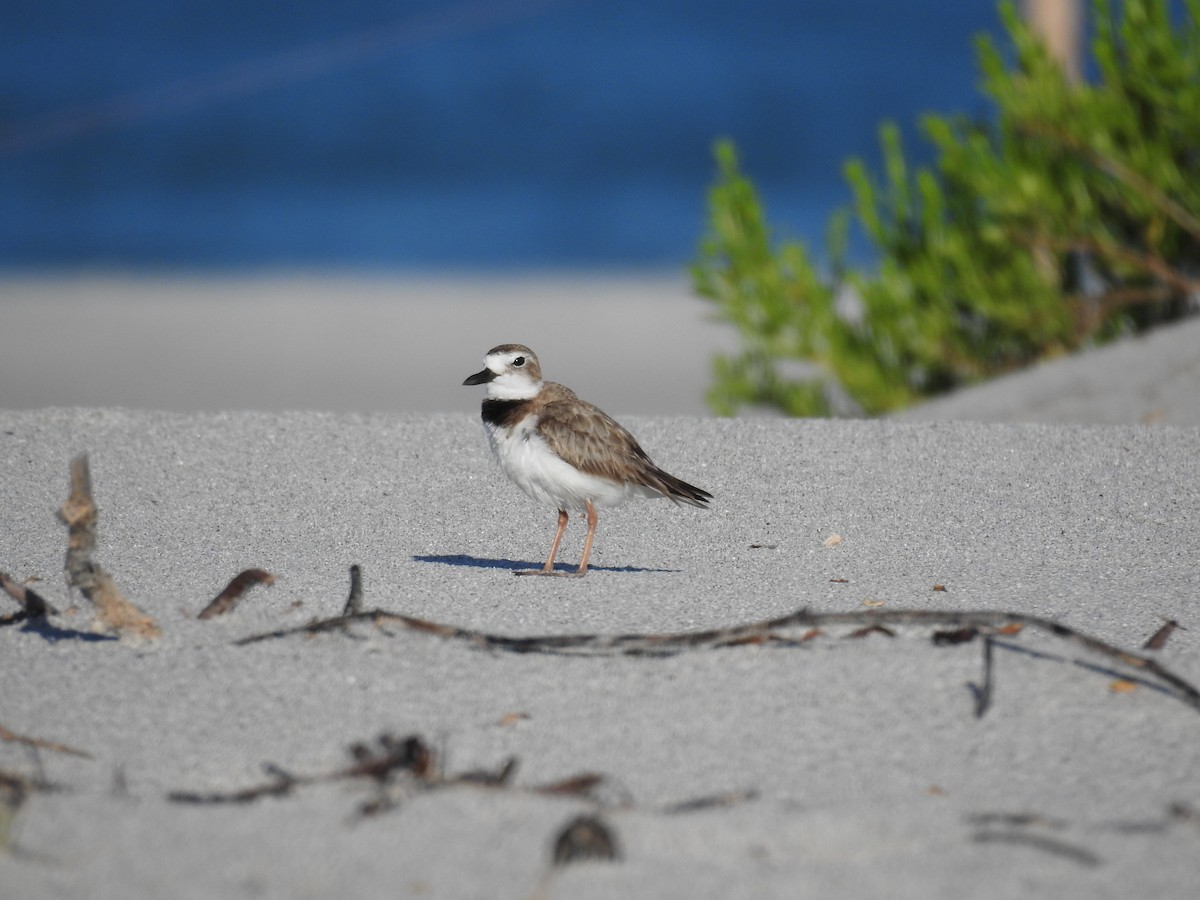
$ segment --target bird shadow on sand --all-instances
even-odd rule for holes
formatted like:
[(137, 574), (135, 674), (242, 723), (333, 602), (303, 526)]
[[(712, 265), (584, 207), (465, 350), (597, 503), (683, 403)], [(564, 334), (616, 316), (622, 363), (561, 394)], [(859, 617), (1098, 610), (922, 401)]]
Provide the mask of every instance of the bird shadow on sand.
[[(541, 569), (542, 563), (502, 559), (481, 558), (463, 554), (449, 554), (447, 555), (414, 555), (414, 561), (455, 566), (495, 569), (504, 569), (512, 571), (532, 570)], [(612, 566), (590, 565), (588, 571), (631, 573), (677, 573), (681, 571), (677, 569), (651, 568), (628, 566)], [(575, 564), (560, 563), (555, 565), (555, 571), (569, 573), (575, 571)]]

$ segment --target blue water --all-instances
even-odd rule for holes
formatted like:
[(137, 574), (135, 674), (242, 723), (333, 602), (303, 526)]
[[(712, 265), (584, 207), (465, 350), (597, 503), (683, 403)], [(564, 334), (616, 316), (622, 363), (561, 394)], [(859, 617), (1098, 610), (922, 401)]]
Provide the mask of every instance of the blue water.
[(704, 226), (705, 192), (713, 177), (712, 143), (718, 136), (733, 136), (780, 232), (820, 244), (830, 211), (849, 200), (840, 165), (851, 154), (877, 159), (877, 126), (885, 117), (901, 122), (913, 147), (920, 145), (915, 123), (923, 111), (988, 113), (976, 89), (972, 35), (1000, 30), (991, 0), (584, 0), (457, 3), (453, 0), (334, 0), (265, 4), (231, 0), (8, 0), (0, 6), (0, 266), (8, 268), (244, 268), (268, 266), (403, 268), (678, 266), (690, 261)]

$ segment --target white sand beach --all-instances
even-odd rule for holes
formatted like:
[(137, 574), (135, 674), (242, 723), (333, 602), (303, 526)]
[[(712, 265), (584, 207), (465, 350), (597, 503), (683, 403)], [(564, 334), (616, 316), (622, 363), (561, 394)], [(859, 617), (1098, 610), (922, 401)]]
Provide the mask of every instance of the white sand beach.
[[(990, 709), (975, 715), (984, 679), (980, 640), (938, 647), (928, 626), (852, 636), (849, 625), (667, 656), (524, 654), (382, 622), (236, 645), (238, 639), (341, 613), (352, 563), (364, 568), (363, 605), (502, 636), (659, 634), (750, 623), (804, 608), (819, 612), (994, 610), (1041, 617), (1150, 658), (1193, 686), (1200, 682), (1200, 627), (1194, 615), (1200, 553), (1195, 429), (633, 417), (628, 423), (659, 463), (716, 494), (710, 512), (647, 501), (603, 514), (591, 571), (585, 579), (514, 579), (511, 569), (539, 561), (553, 529), (553, 512), (530, 503), (494, 467), (474, 413), (343, 415), (40, 410), (0, 412), (0, 567), (64, 612), (47, 623), (0, 627), (4, 678), (0, 722), (10, 736), (70, 746), (87, 757), (0, 739), (0, 770), (29, 786), (0, 850), (0, 892), (6, 897), (120, 898), (471, 897), (886, 897), (947, 898), (1186, 896), (1195, 882), (1200, 796), (1200, 708), (1168, 682), (1033, 626), (996, 636)], [(66, 531), (53, 514), (66, 498), (68, 459), (88, 450), (100, 518), (97, 560), (163, 632), (153, 641), (96, 640), (87, 603), (66, 593), (62, 575)], [(394, 771), (385, 796), (369, 777), (327, 777), (352, 765), (355, 744), (379, 753), (378, 736), (421, 736), (450, 781)], [(582, 813), (600, 814), (620, 848), (619, 861), (573, 864), (548, 877), (553, 842), (569, 820)], [(195, 618), (236, 573), (254, 566), (275, 576), (224, 617)], [(465, 771), (497, 771), (516, 759), (506, 788), (456, 782)], [(603, 778), (581, 796), (537, 790), (587, 774)], [(1138, 649), (1166, 618), (1183, 624), (1158, 652)], [(278, 794), (230, 802), (232, 794), (293, 779)], [(581, 530), (569, 528), (562, 562), (577, 560)]]
[[(1152, 425), (720, 419), (700, 415), (710, 353), (728, 337), (679, 281), (380, 283), (311, 279), (155, 281), (6, 282), (0, 408), (0, 569), (58, 609), (47, 621), (20, 621), (17, 601), (0, 594), (0, 809), (0, 897), (97, 899), (345, 897), (953, 898), (1191, 896), (1200, 836), (1200, 572), (1199, 428), (1177, 426), (1200, 394), (1181, 391)], [(490, 345), (511, 339), (535, 345), (548, 373), (623, 417), (659, 465), (716, 495), (709, 512), (646, 501), (602, 514), (590, 573), (583, 580), (512, 577), (543, 559), (555, 520), (509, 484), (490, 458), (476, 412), (480, 390), (460, 386)], [(86, 450), (100, 514), (95, 560), (162, 631), (157, 639), (108, 638), (93, 633), (94, 610), (63, 581), (69, 460)], [(670, 656), (603, 648), (615, 635), (653, 636), (758, 622), (802, 610), (853, 619), (668, 647)], [(581, 813), (601, 817), (620, 858), (552, 867), (553, 847), (566, 824)], [(306, 624), (342, 613), (354, 564), (363, 568), (362, 606), (469, 630), (438, 633), (392, 617), (306, 634)], [(259, 567), (274, 576), (223, 616), (196, 618), (236, 573)], [(526, 637), (599, 636), (567, 653), (532, 652)], [(860, 631), (871, 615), (908, 616), (927, 609), (945, 618)], [(1138, 396), (1112, 389), (1105, 409), (1147, 422)], [(560, 560), (577, 561), (583, 529), (572, 524)], [(1109, 347), (1062, 365), (1111, 367)], [(1180, 623), (1158, 650), (1143, 646), (1168, 620)], [(244, 645), (244, 637), (290, 628), (301, 631)], [(987, 610), (1008, 615), (962, 631)], [(1180, 359), (1156, 352), (1129, 366)]]

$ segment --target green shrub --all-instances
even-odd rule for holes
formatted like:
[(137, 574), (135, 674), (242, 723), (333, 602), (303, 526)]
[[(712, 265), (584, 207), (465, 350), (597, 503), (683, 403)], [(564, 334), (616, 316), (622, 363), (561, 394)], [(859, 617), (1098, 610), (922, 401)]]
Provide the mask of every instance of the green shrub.
[[(976, 42), (984, 92), (996, 108), (988, 122), (930, 115), (921, 124), (936, 153), (934, 165), (911, 170), (894, 124), (882, 125), (883, 174), (875, 175), (858, 159), (844, 167), (855, 204), (832, 217), (825, 264), (818, 267), (798, 241), (774, 241), (754, 185), (741, 173), (732, 143), (717, 143), (718, 178), (709, 195), (709, 225), (693, 270), (694, 289), (740, 332), (740, 353), (716, 359), (709, 402), (718, 413), (731, 414), (744, 404), (768, 405), (792, 415), (829, 415), (832, 398), (843, 393), (867, 414), (884, 413), (920, 399), (1179, 316), (1194, 308), (1200, 276), (1200, 0), (1189, 0), (1173, 23), (1168, 0), (1124, 0), (1117, 16), (1106, 0), (1095, 0), (1093, 52), (1099, 77), (1095, 84), (1072, 85), (1007, 1), (999, 7), (1011, 47), (1005, 54), (985, 36)], [(845, 261), (850, 226), (862, 230), (878, 258), (871, 272), (852, 271)]]

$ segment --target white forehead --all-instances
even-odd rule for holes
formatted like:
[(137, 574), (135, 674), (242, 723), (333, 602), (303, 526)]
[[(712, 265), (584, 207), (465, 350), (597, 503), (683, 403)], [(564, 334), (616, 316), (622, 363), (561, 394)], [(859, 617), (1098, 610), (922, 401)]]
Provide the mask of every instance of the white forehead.
[(510, 368), (516, 359), (523, 357), (527, 360), (532, 357), (532, 352), (522, 349), (507, 349), (502, 351), (492, 351), (485, 358), (485, 367), (497, 373), (502, 373)]

